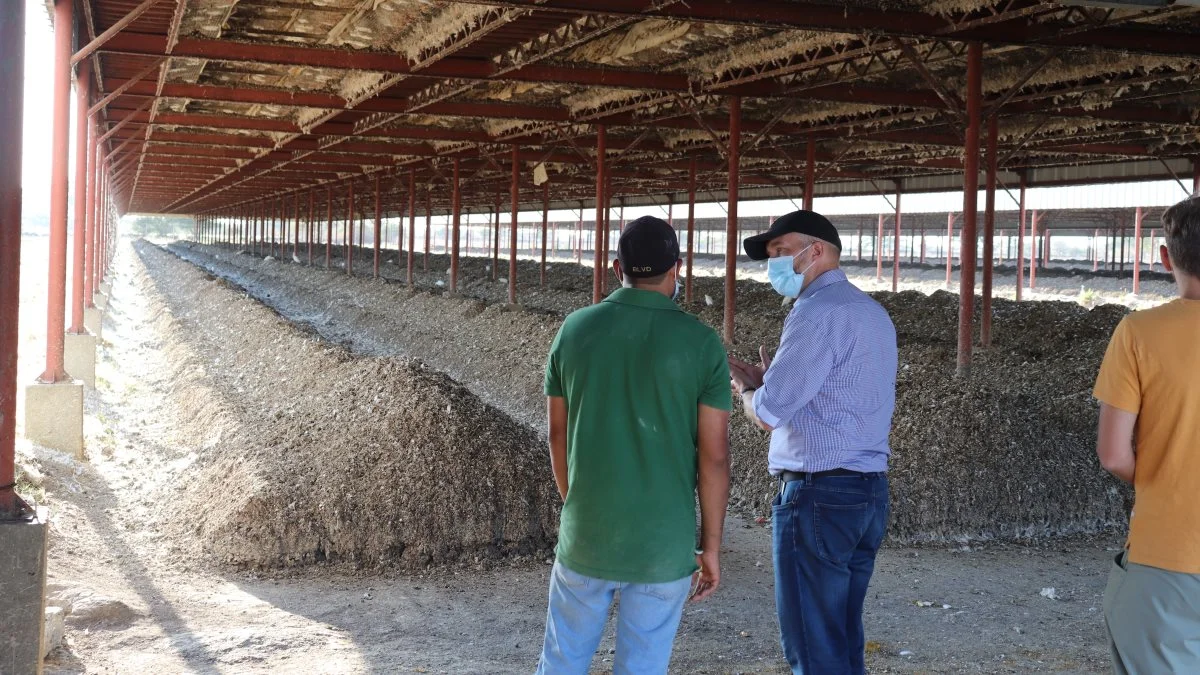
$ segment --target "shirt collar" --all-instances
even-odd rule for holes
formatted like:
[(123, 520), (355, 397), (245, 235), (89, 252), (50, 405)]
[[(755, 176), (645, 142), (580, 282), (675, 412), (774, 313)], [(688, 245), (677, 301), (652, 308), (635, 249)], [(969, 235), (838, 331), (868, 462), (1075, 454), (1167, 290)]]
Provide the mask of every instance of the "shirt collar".
[(609, 295), (602, 301), (662, 310), (684, 311), (673, 300), (658, 292), (634, 288), (622, 287)]
[(820, 290), (835, 283), (849, 281), (844, 271), (838, 267), (825, 272), (812, 281), (804, 290), (798, 298), (805, 298), (810, 296)]

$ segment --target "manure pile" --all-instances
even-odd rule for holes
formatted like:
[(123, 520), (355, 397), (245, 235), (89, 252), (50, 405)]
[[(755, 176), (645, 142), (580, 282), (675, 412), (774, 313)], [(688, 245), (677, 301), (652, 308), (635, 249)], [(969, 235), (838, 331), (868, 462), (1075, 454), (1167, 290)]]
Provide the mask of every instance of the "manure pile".
[[(1097, 406), (1089, 394), (1110, 334), (1128, 309), (1106, 305), (1089, 311), (1073, 303), (994, 301), (994, 347), (977, 351), (972, 375), (962, 380), (954, 376), (958, 296), (940, 291), (931, 296), (910, 292), (873, 294), (888, 310), (897, 326), (900, 366), (892, 440), (892, 543), (954, 541), (981, 538), (1021, 539), (1121, 529), (1127, 519), (1129, 491), (1101, 470), (1094, 453)], [(500, 311), (495, 305), (468, 318), (460, 313), (464, 299), (441, 297), (434, 259), (429, 273), (417, 276), (426, 293), (413, 294), (395, 284), (384, 285), (296, 265), (265, 264), (250, 255), (211, 257), (212, 248), (180, 245), (179, 249), (217, 274), (252, 277), (258, 291), (274, 301), (285, 295), (302, 312), (328, 311), (333, 322), (352, 322), (355, 331), (377, 337), (380, 346), (413, 353), (482, 391), (501, 386), (510, 393), (504, 409), (542, 434), (541, 364), (557, 326), (556, 310), (588, 302), (589, 270), (572, 265), (551, 265), (548, 290), (536, 290), (536, 263), (520, 261), (525, 297), (544, 311)], [(766, 473), (767, 435), (749, 425), (739, 411), (731, 417), (732, 509), (746, 515), (767, 515), (776, 484)], [(756, 359), (759, 343), (774, 349), (788, 309), (766, 283), (738, 281), (737, 356)], [(685, 307), (713, 327), (722, 325), (720, 278), (697, 278), (697, 302)], [(488, 304), (503, 296), (503, 284), (483, 281), (487, 260), (467, 259), (468, 293)]]
[[(930, 296), (914, 291), (872, 294), (888, 310), (897, 328), (899, 351), (896, 410), (891, 436), (892, 458), (890, 475), (892, 510), (889, 538), (894, 543), (962, 541), (995, 538), (1010, 540), (1106, 531), (1124, 527), (1130, 492), (1100, 469), (1094, 452), (1097, 408), (1090, 393), (1111, 332), (1128, 310), (1119, 306), (1102, 306), (1090, 311), (1074, 303), (994, 301), (993, 348), (976, 350), (970, 377), (954, 377), (958, 296), (940, 291)], [(777, 486), (765, 476), (765, 436), (738, 415), (732, 429), (735, 479), (734, 502), (764, 513)], [(761, 340), (774, 348), (784, 312), (777, 300), (763, 297), (743, 305), (746, 314), (739, 316), (747, 332), (758, 338), (744, 341), (743, 357)]]
[(556, 532), (558, 499), (547, 464), (544, 446), (536, 432), (487, 405), (461, 385), (411, 359), (356, 357), (341, 347), (318, 341), (234, 288), (144, 243), (138, 248), (176, 319), (164, 332), (165, 343), (187, 342), (228, 411), (237, 411), (234, 428), (202, 450), (180, 488), (181, 499), (166, 508), (170, 526), (199, 538), (204, 551), (224, 563), (249, 567), (284, 567), (325, 561), (408, 568), (460, 561), (480, 562), (509, 555), (548, 555)]

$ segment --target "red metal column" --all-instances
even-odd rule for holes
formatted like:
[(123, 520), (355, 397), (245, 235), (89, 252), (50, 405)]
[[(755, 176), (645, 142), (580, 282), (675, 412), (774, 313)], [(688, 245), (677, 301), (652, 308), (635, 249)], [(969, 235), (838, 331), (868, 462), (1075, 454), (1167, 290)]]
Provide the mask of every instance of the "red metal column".
[(83, 301), (86, 308), (94, 308), (94, 294), (95, 290), (93, 282), (95, 259), (96, 209), (96, 197), (101, 173), (99, 169), (99, 157), (97, 151), (97, 140), (98, 136), (95, 132), (94, 119), (88, 118), (86, 128), (86, 176), (84, 217), (85, 221), (84, 244), (85, 244), (83, 278)]
[(727, 215), (724, 317), (723, 333), (726, 344), (734, 344), (736, 285), (738, 239), (738, 200), (741, 118), (741, 97), (733, 96), (730, 101), (728, 156), (729, 163), (728, 184), (728, 211)]
[(294, 194), (294, 219), (293, 236), (292, 240), (293, 246), (292, 255), (294, 262), (299, 262), (300, 229), (301, 213), (301, 197), (299, 193)]
[(1043, 269), (1048, 268), (1052, 258), (1052, 247), (1051, 240), (1052, 234), (1048, 227), (1043, 228), (1044, 233), (1043, 238), (1044, 242), (1043, 251)]
[(69, 380), (64, 365), (67, 235), (67, 217), (71, 70), (70, 59), (72, 52), (73, 0), (55, 0), (54, 7), (55, 60), (54, 67), (54, 94), (52, 114), (51, 187), (49, 255), (47, 295), (47, 330), (46, 369), (39, 378), (41, 382), (51, 383)]
[(1133, 284), (1132, 288), (1134, 296), (1138, 294), (1140, 289), (1140, 274), (1143, 240), (1142, 235), (1143, 217), (1144, 213), (1142, 207), (1138, 206), (1135, 211), (1134, 242), (1133, 273)]
[(432, 190), (426, 189), (425, 214), (425, 232), (424, 243), (423, 270), (428, 272), (429, 266), (429, 262), (431, 242), (432, 197)]
[(966, 134), (964, 168), (964, 222), (961, 238), (961, 259), (957, 373), (965, 376), (970, 370), (973, 340), (974, 287), (976, 264), (977, 208), (979, 155), (982, 97), (982, 45), (976, 41), (968, 44), (967, 92), (966, 101), (968, 123)]
[(98, 289), (100, 278), (100, 259), (99, 252), (101, 239), (103, 235), (103, 226), (106, 209), (108, 180), (103, 154), (103, 150), (98, 141), (98, 130), (93, 129), (93, 149), (94, 157), (93, 161), (95, 178), (95, 190), (89, 190), (92, 205), (90, 214), (91, 220), (89, 238), (89, 276), (88, 280), (91, 291), (86, 294), (87, 307), (94, 307), (94, 294)]
[(893, 273), (892, 276), (892, 292), (898, 292), (900, 272), (901, 244), (901, 192), (899, 180), (897, 182), (896, 200), (895, 209), (894, 238)]
[(279, 252), (278, 221), (281, 219), (283, 210), (282, 197), (270, 207), (270, 220), (271, 236), (269, 250), (269, 255), (273, 256), (278, 260), (281, 256)]
[(858, 228), (857, 239), (857, 261), (860, 262), (863, 260), (863, 250), (864, 228), (862, 221), (860, 220)]
[(1193, 170), (1193, 195), (1200, 194), (1200, 158), (1195, 158), (1192, 160)]
[(995, 253), (994, 249), (995, 203), (998, 161), (998, 123), (997, 114), (992, 114), (988, 122), (984, 234), (981, 322), (981, 345), (985, 348), (991, 347), (993, 277)]
[(877, 234), (875, 244), (875, 249), (877, 268), (877, 281), (882, 281), (883, 242), (884, 228), (884, 217), (881, 213), (878, 218)]
[(347, 275), (353, 275), (354, 235), (354, 220), (355, 216), (354, 207), (354, 193), (353, 182), (348, 180), (347, 183), (347, 213), (346, 222), (343, 229), (345, 234), (344, 239), (344, 262)]
[[(518, 218), (519, 196), (519, 167), (518, 146), (514, 144), (511, 149), (511, 171), (510, 182), (511, 218), (509, 236), (510, 257), (508, 275), (508, 298), (509, 304), (516, 304), (517, 265), (518, 247)], [(545, 269), (545, 232), (543, 228), (543, 251), (541, 279), (544, 285)]]
[(802, 205), (805, 210), (813, 210), (815, 190), (815, 171), (816, 155), (815, 140), (814, 135), (810, 133), (807, 138), (806, 149), (806, 159), (804, 192)]
[(597, 125), (597, 159), (596, 188), (596, 213), (593, 264), (593, 303), (600, 302), (602, 294), (602, 280), (605, 273), (604, 266), (602, 241), (606, 233), (604, 220), (605, 212), (606, 141), (606, 129), (604, 125)]
[(500, 244), (500, 219), (501, 203), (499, 191), (495, 197), (494, 218), (491, 223), (492, 227), (492, 241), (491, 250), (493, 259), (491, 267), (491, 277), (494, 282), (498, 277), (499, 252)]
[[(540, 284), (544, 289), (547, 279), (547, 247), (548, 225), (549, 183), (548, 181), (543, 184), (542, 239), (541, 261), (540, 272)], [(555, 254), (558, 255), (558, 233), (559, 229), (556, 222), (555, 235)]]
[(611, 242), (611, 202), (614, 191), (612, 187), (611, 168), (606, 166), (604, 182), (605, 186), (604, 190), (603, 235), (602, 249), (601, 292), (605, 296), (608, 292), (609, 275), (608, 268), (611, 262), (610, 252)]
[(585, 204), (581, 199), (580, 203), (579, 216), (576, 227), (575, 246), (575, 263), (581, 264), (583, 241), (583, 217), (585, 208)]
[(416, 222), (415, 217), (416, 210), (415, 193), (415, 169), (410, 169), (408, 185), (408, 193), (409, 201), (408, 206), (409, 218), (408, 241), (408, 248), (406, 262), (406, 283), (411, 288), (414, 284), (414, 267)]
[(1094, 273), (1098, 271), (1099, 261), (1099, 248), (1100, 244), (1099, 235), (1099, 230), (1098, 228), (1094, 230), (1092, 241), (1092, 251), (1093, 265), (1092, 270)]
[(375, 198), (374, 203), (375, 208), (374, 215), (373, 244), (373, 278), (379, 278), (380, 253), (382, 218), (382, 207), (380, 177), (377, 172), (374, 182), (374, 194)]
[(450, 276), (450, 293), (456, 293), (459, 263), (460, 215), (461, 202), (460, 187), (460, 159), (456, 157), (453, 161), (453, 170), (451, 208), (452, 228), (452, 242)]
[(325, 250), (325, 270), (331, 269), (332, 244), (333, 240), (333, 225), (334, 221), (333, 214), (333, 200), (332, 185), (327, 185), (325, 197), (326, 205), (326, 229), (324, 238)]
[(0, 90), (6, 93), (0, 97), (0, 147), (5, 148), (0, 160), (0, 520), (18, 516), (18, 500), (15, 490), (15, 433), (17, 389), (17, 364), (19, 337), (20, 270), (22, 219), (22, 186), (23, 97), (25, 52), (25, 2), (9, 2), (0, 16)]
[(1032, 210), (1031, 215), (1031, 228), (1030, 232), (1031, 242), (1031, 246), (1029, 266), (1029, 289), (1032, 290), (1036, 288), (1036, 275), (1038, 260), (1041, 254), (1038, 245), (1038, 230), (1039, 216), (1037, 210)]
[(308, 194), (309, 198), (308, 209), (306, 246), (307, 244), (307, 263), (311, 266), (313, 262), (313, 252), (314, 236), (316, 228), (315, 225), (315, 198), (314, 191), (311, 187)]
[(1016, 291), (1015, 298), (1019, 303), (1023, 298), (1023, 290), (1025, 275), (1024, 271), (1025, 251), (1026, 217), (1026, 175), (1023, 170), (1020, 174), (1019, 219), (1019, 225), (1017, 243), (1016, 268)]

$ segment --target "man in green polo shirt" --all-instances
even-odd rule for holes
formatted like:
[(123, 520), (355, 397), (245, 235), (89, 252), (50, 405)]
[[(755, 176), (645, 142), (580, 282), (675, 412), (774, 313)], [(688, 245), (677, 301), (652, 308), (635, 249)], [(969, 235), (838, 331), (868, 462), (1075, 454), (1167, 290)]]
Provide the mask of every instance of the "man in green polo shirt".
[[(675, 305), (681, 263), (676, 232), (664, 220), (645, 216), (630, 223), (621, 236), (614, 271), (622, 287), (602, 302), (569, 314), (552, 344), (546, 369), (551, 465), (563, 503), (556, 563), (552, 572), (544, 647), (537, 672), (554, 675), (586, 673), (601, 637), (614, 596), (619, 597), (614, 673), (665, 673), (684, 604), (691, 592), (695, 601), (709, 596), (720, 584), (719, 553), (728, 496), (729, 467), (727, 426), (731, 400), (727, 355), (716, 332)], [(695, 503), (698, 490), (701, 516), (700, 536), (697, 542)]]

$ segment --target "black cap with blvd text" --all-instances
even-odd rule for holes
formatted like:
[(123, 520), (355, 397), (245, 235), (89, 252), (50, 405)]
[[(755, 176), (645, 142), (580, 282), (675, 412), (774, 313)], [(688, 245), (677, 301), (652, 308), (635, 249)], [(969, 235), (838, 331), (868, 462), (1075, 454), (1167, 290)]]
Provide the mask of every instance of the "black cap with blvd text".
[(629, 223), (619, 238), (618, 247), (618, 257), (622, 273), (633, 278), (648, 278), (667, 273), (680, 259), (680, 252), (677, 234), (673, 227), (661, 219), (651, 216), (643, 216)]
[(840, 237), (836, 228), (827, 218), (816, 212), (805, 210), (798, 210), (780, 217), (774, 221), (769, 229), (764, 233), (746, 238), (743, 243), (746, 254), (753, 260), (763, 260), (769, 257), (767, 248), (770, 241), (791, 232), (809, 236), (831, 243), (840, 251), (842, 247)]

